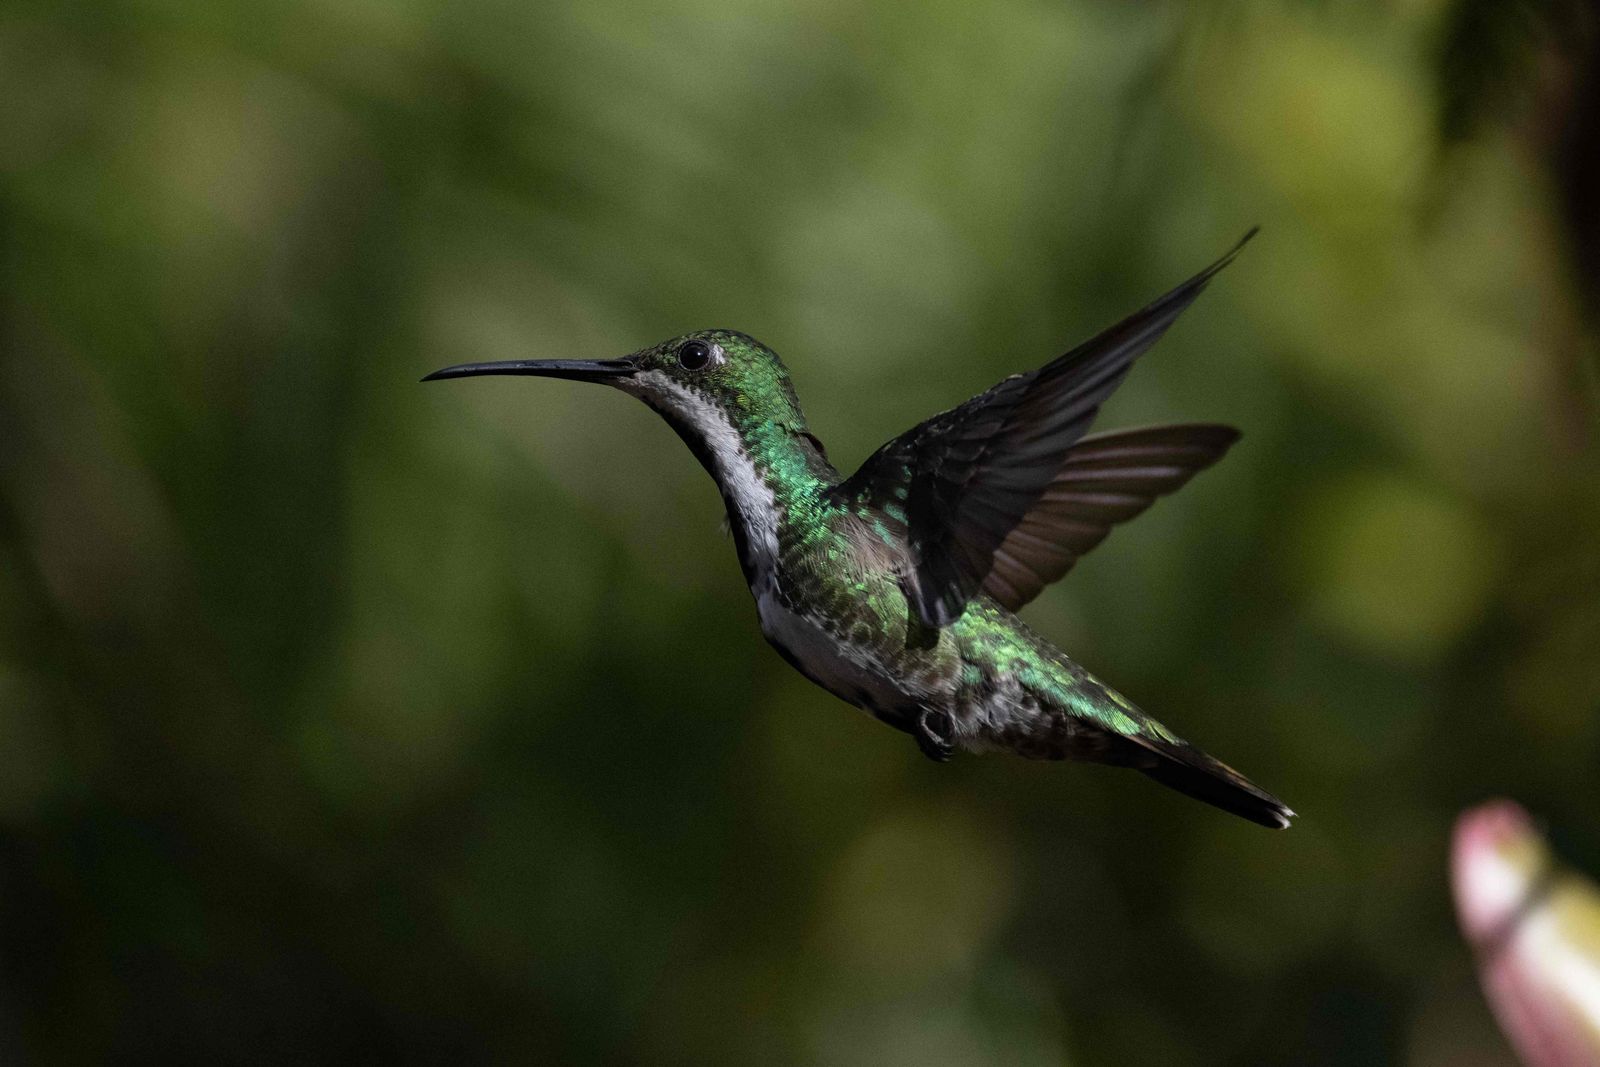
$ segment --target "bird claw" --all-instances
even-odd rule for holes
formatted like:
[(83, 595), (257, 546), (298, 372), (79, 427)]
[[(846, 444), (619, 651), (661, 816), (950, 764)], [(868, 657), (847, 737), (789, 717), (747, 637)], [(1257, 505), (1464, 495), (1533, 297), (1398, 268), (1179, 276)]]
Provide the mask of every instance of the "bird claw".
[(947, 713), (923, 709), (917, 717), (913, 734), (923, 754), (937, 762), (946, 762), (953, 756), (954, 748), (953, 723)]

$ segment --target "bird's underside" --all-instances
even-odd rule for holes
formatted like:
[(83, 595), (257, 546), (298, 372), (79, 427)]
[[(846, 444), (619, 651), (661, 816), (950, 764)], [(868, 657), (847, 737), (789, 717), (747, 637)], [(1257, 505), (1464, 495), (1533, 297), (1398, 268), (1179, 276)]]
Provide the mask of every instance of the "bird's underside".
[[(1006, 752), (1032, 759), (1085, 761), (1135, 768), (1166, 785), (1268, 827), (1287, 827), (1290, 809), (1228, 767), (1190, 745), (1094, 677), (989, 595), (979, 593), (952, 623), (933, 630), (914, 617), (903, 594), (896, 596), (903, 579), (892, 570), (857, 577), (858, 587), (869, 593), (864, 610), (860, 600), (830, 602), (806, 593), (808, 564), (793, 559), (780, 586), (757, 600), (764, 633), (786, 660), (817, 684), (912, 737), (927, 757), (945, 762), (957, 751)], [(899, 622), (864, 618), (873, 605), (899, 600)]]

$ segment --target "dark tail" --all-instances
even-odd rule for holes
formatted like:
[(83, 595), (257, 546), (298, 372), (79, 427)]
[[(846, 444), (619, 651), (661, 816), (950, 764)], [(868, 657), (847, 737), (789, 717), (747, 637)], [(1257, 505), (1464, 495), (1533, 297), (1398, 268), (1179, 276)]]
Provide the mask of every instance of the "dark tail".
[(1140, 737), (1127, 739), (1137, 748), (1128, 763), (1156, 781), (1194, 798), (1266, 827), (1278, 829), (1288, 828), (1293, 812), (1280, 800), (1256, 786), (1231, 768), (1189, 745)]

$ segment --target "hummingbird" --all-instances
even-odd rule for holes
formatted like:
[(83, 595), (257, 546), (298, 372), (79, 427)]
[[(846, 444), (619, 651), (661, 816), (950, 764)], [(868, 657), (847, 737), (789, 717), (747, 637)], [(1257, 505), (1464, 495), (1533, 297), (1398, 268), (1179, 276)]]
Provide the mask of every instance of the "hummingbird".
[(822, 688), (912, 737), (926, 756), (944, 762), (956, 751), (1005, 751), (1033, 759), (1087, 761), (1133, 768), (1169, 787), (1266, 827), (1286, 828), (1293, 812), (1276, 798), (1168, 729), (1028, 627), (1016, 613), (1111, 532), (1218, 460), (1241, 435), (1229, 426), (1206, 423), (1170, 424), (1086, 434), (1100, 407), (1143, 355), (1257, 232), (1253, 229), (1219, 260), (1137, 312), (1039, 368), (1015, 375), (888, 441), (845, 478), (810, 429), (785, 366), (776, 353), (745, 332), (703, 329), (611, 360), (541, 359), (462, 364), (435, 371), (422, 381), (489, 375), (523, 375), (606, 384), (638, 398), (663, 417), (715, 480), (764, 636), (789, 664)]

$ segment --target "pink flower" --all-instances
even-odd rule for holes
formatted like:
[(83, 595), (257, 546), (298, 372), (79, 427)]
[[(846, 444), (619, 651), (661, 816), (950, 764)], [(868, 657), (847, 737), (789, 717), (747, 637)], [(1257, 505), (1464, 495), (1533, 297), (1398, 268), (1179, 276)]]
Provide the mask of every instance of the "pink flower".
[(1591, 881), (1560, 867), (1524, 809), (1509, 801), (1494, 801), (1465, 812), (1456, 823), (1452, 859), (1452, 882), (1460, 923), (1478, 961), (1481, 982), (1501, 1027), (1527, 1067), (1597, 1067), (1600, 1063), (1600, 891)]

